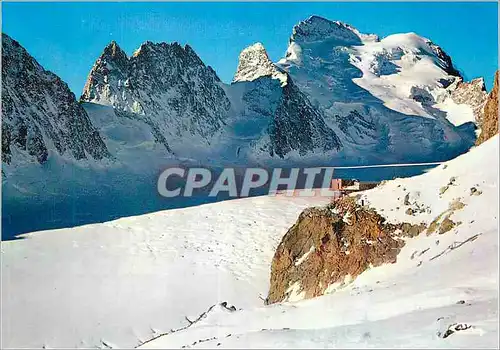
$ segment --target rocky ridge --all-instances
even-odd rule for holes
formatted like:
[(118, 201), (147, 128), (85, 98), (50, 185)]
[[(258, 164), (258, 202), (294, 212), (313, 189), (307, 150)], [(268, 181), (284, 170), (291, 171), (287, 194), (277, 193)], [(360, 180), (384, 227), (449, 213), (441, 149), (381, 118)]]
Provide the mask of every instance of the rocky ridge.
[(21, 45), (6, 34), (2, 34), (2, 161), (8, 164), (16, 164), (20, 162), (31, 162), (44, 163), (49, 159), (50, 153), (54, 152), (62, 156), (68, 156), (77, 160), (88, 159), (101, 159), (110, 157), (107, 148), (98, 132), (92, 124), (87, 114), (68, 87), (59, 77), (43, 68)]
[(224, 125), (230, 106), (230, 102), (220, 85), (220, 80), (212, 68), (205, 65), (189, 45), (183, 47), (177, 43), (170, 44), (146, 42), (129, 58), (116, 42), (112, 42), (105, 49), (94, 65), (90, 73), (81, 98), (82, 101), (111, 105), (121, 114), (127, 117), (141, 120), (149, 125), (158, 143), (162, 143), (169, 152), (173, 143), (179, 151), (187, 142), (191, 145), (209, 145)]
[(473, 110), (476, 124), (480, 126), (482, 123), (483, 115), (483, 111), (488, 95), (483, 78), (474, 79), (469, 82), (464, 82), (462, 78), (458, 78), (446, 89), (449, 91), (451, 99), (458, 104), (468, 104)]
[(498, 116), (499, 112), (498, 106), (499, 102), (498, 94), (500, 74), (498, 70), (495, 75), (494, 86), (488, 97), (483, 110), (483, 115), (481, 123), (481, 133), (476, 143), (478, 145), (482, 143), (495, 135), (499, 132)]

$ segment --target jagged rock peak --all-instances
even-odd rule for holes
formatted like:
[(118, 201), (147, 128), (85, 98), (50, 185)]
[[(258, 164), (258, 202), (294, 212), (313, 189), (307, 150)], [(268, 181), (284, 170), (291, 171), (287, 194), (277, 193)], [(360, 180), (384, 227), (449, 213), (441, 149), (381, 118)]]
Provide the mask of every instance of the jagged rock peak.
[(182, 46), (178, 43), (154, 43), (146, 40), (129, 58), (113, 41), (106, 47), (103, 54), (98, 58), (89, 75), (81, 99), (83, 101), (112, 106), (121, 115), (138, 119), (149, 125), (158, 143), (165, 145), (166, 150), (170, 150), (170, 144), (176, 143), (180, 145), (184, 137), (191, 137), (195, 140), (208, 144), (213, 136), (220, 131), (230, 107), (230, 102), (226, 95), (214, 70), (206, 66), (190, 46)]
[(149, 57), (149, 54), (158, 55), (162, 55), (166, 54), (173, 55), (180, 57), (190, 58), (192, 60), (196, 60), (196, 63), (204, 65), (202, 61), (193, 49), (187, 44), (183, 47), (178, 42), (166, 43), (167, 42), (154, 43), (150, 41), (146, 41), (136, 50), (134, 52), (131, 58), (131, 60), (135, 58)]
[(278, 68), (270, 59), (263, 45), (259, 42), (246, 48), (240, 53), (237, 71), (233, 79), (233, 82), (246, 81), (252, 81), (264, 76), (271, 76), (272, 78), (280, 80), (282, 86), (287, 85), (287, 75)]
[[(141, 67), (146, 71), (153, 71), (157, 69), (168, 69), (173, 74), (177, 74), (179, 71), (193, 69), (197, 67), (201, 69), (206, 69), (212, 74), (215, 81), (220, 81), (214, 70), (210, 67), (206, 67), (203, 62), (189, 45), (181, 46), (178, 42), (168, 43), (162, 42), (157, 44), (150, 41), (143, 42), (138, 49), (129, 58), (114, 40), (105, 47), (102, 54), (96, 61), (89, 75), (80, 100), (115, 105), (114, 88), (112, 80), (116, 80), (117, 87), (122, 87), (131, 88), (133, 83), (131, 77)], [(96, 93), (96, 86), (104, 84), (110, 86), (99, 93)], [(154, 80), (162, 78), (155, 75)]]
[(114, 58), (118, 57), (119, 58), (123, 58), (128, 59), (127, 55), (126, 54), (117, 43), (113, 40), (106, 46), (102, 55), (103, 56), (111, 57)]
[(294, 26), (290, 42), (301, 43), (306, 43), (333, 39), (344, 45), (354, 45), (361, 44), (363, 40), (379, 41), (377, 35), (368, 35), (362, 34), (356, 29), (348, 24), (338, 21), (331, 21), (319, 16), (314, 15), (301, 22)]
[(68, 156), (78, 160), (92, 158), (96, 159), (109, 158), (109, 153), (103, 141), (98, 132), (92, 124), (86, 112), (76, 100), (74, 95), (69, 89), (66, 83), (53, 73), (44, 69), (18, 42), (12, 39), (7, 34), (2, 34), (2, 161), (8, 164), (32, 162), (44, 163), (48, 160), (51, 153)]

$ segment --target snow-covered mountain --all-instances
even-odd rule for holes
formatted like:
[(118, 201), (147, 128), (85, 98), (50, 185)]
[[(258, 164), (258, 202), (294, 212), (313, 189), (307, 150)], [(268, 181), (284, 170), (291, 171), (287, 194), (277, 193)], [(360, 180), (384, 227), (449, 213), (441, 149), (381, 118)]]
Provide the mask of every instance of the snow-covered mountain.
[[(413, 238), (407, 238), (394, 263), (367, 269), (353, 281), (346, 280), (330, 288), (327, 294), (313, 299), (264, 306), (264, 299), (269, 288), (270, 265), (278, 243), (303, 209), (310, 206), (322, 206), (330, 200), (326, 197), (287, 197), (283, 195), (256, 197), (167, 211), (74, 228), (27, 234), (22, 240), (2, 242), (2, 296), (2, 338), (4, 347), (102, 347), (134, 347), (142, 344), (144, 348), (219, 347), (311, 347), (448, 347), (498, 347), (498, 135), (469, 152), (420, 176), (391, 181), (364, 193), (363, 200), (389, 222), (423, 223), (428, 227), (451, 219), (456, 225), (446, 233), (426, 231)], [(426, 211), (407, 214), (408, 207), (423, 207)], [(450, 206), (458, 200), (464, 205), (450, 212)], [(301, 258), (305, 264), (314, 254)]]
[(76, 100), (74, 95), (60, 78), (45, 69), (16, 41), (12, 39), (6, 34), (2, 34), (2, 162), (9, 164), (16, 165), (20, 163), (42, 163), (46, 162), (51, 153), (69, 157), (78, 160), (90, 158), (97, 159), (106, 158), (110, 156), (105, 144), (83, 108)]
[(281, 85), (285, 86), (288, 80), (287, 74), (280, 70), (270, 59), (264, 47), (261, 43), (256, 43), (246, 48), (240, 52), (237, 70), (233, 79), (233, 82), (246, 81), (252, 81), (265, 76), (269, 76), (280, 81)]
[(206, 66), (190, 47), (173, 44), (146, 42), (129, 58), (114, 41), (106, 47), (90, 72), (81, 100), (113, 106), (117, 115), (138, 120), (149, 125), (155, 140), (177, 155), (205, 161), (209, 159), (244, 164), (255, 162), (278, 163), (282, 160), (342, 164), (379, 163), (397, 161), (429, 161), (449, 159), (467, 150), (475, 141), (475, 123), (479, 120), (486, 93), (476, 82), (463, 83), (449, 56), (436, 44), (413, 33), (392, 35), (383, 39), (371, 34), (363, 34), (348, 24), (313, 16), (294, 26), (285, 57), (275, 64), (270, 60), (262, 44), (257, 43), (246, 48), (240, 54), (237, 70), (231, 85), (222, 84), (212, 69)]
[(327, 126), (321, 113), (313, 107), (309, 100), (293, 82), (287, 73), (280, 70), (269, 58), (262, 44), (257, 43), (241, 51), (238, 68), (232, 83), (226, 90), (231, 99), (233, 107), (232, 117), (228, 124), (228, 134), (233, 134), (233, 140), (244, 138), (247, 144), (236, 144), (240, 154), (245, 153), (247, 159), (265, 160), (267, 158), (277, 157), (281, 158), (295, 156), (295, 159), (320, 153), (321, 154), (337, 153), (342, 147), (340, 140), (332, 129)]
[[(335, 22), (316, 16), (312, 16), (294, 27), (285, 57), (277, 63), (280, 68), (288, 73), (296, 84), (308, 97), (315, 106), (324, 113), (326, 122), (339, 136), (345, 147), (345, 157), (362, 162), (364, 158), (379, 157), (379, 161), (391, 159), (445, 159), (462, 152), (472, 145), (474, 138), (473, 127), (470, 123), (460, 128), (455, 127), (450, 121), (456, 119), (474, 121), (472, 109), (466, 105), (464, 109), (440, 109), (435, 105), (447, 94), (446, 87), (460, 78), (449, 57), (443, 50), (428, 40), (413, 33), (392, 35), (380, 40), (377, 36), (362, 34), (354, 28), (341, 22)], [(448, 98), (446, 102), (456, 107), (452, 99)]]
[(197, 146), (206, 147), (220, 131), (225, 122), (230, 103), (220, 85), (220, 81), (213, 69), (205, 65), (189, 45), (182, 47), (178, 43), (168, 44), (164, 43), (156, 44), (149, 42), (143, 44), (128, 58), (125, 52), (113, 41), (106, 47), (89, 74), (81, 99), (83, 101), (113, 106), (118, 115), (142, 121), (148, 125), (157, 142), (163, 144), (167, 150), (182, 153), (183, 148)]
[[(382, 39), (372, 34), (363, 34), (348, 24), (313, 16), (294, 26), (285, 57), (273, 64), (260, 42), (241, 51), (237, 71), (230, 85), (223, 84), (211, 67), (205, 65), (189, 45), (145, 42), (129, 57), (114, 41), (109, 44), (95, 63), (90, 73), (81, 98), (83, 102), (110, 106), (121, 123), (139, 125), (151, 135), (145, 137), (164, 147), (165, 153), (205, 161), (242, 163), (288, 161), (351, 164), (448, 159), (465, 151), (475, 142), (475, 125), (480, 123), (486, 94), (482, 80), (463, 82), (451, 59), (438, 45), (413, 33), (392, 35)], [(88, 157), (101, 158), (106, 155), (105, 146), (90, 121), (102, 122), (102, 116), (93, 113), (101, 109), (89, 106), (90, 122), (81, 106), (75, 103), (69, 91), (51, 94), (49, 103), (40, 87), (49, 86), (47, 81), (66, 89), (60, 79), (45, 71), (17, 44), (5, 36), (4, 96), (4, 161), (9, 161), (11, 148), (23, 150), (40, 161), (46, 159), (48, 153), (46, 144), (49, 139), (59, 154), (69, 149), (76, 159)], [(79, 114), (76, 118), (67, 119), (69, 124), (36, 121), (35, 114), (53, 115), (60, 108), (66, 115)], [(34, 76), (45, 81), (34, 90), (28, 83)], [(30, 67), (10, 63), (14, 58), (32, 63)], [(77, 131), (80, 136), (74, 137), (69, 129)], [(34, 122), (23, 121), (29, 114)], [(35, 68), (37, 74), (27, 74)]]

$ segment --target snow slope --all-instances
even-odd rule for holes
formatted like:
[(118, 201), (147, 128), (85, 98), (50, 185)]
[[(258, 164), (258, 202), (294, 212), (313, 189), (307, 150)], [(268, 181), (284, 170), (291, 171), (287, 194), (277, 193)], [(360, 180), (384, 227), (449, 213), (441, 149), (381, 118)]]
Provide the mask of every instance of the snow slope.
[(390, 35), (378, 42), (367, 42), (355, 47), (350, 61), (363, 72), (363, 77), (352, 80), (357, 84), (382, 100), (387, 107), (401, 113), (433, 118), (429, 112), (423, 108), (422, 103), (412, 98), (412, 87), (420, 87), (432, 92), (438, 89), (443, 90), (443, 82), (452, 81), (456, 78), (447, 71), (446, 63), (436, 55), (429, 44), (429, 40), (412, 33)]
[[(444, 235), (422, 233), (416, 238), (408, 239), (395, 264), (382, 266), (368, 270), (351, 283), (347, 280), (345, 285), (331, 286), (329, 295), (294, 303), (286, 303), (229, 313), (217, 308), (192, 326), (144, 344), (143, 348), (177, 348), (182, 346), (234, 348), (279, 347), (432, 347), (477, 347), (498, 348), (498, 135), (481, 146), (423, 175), (412, 178), (395, 180), (365, 193), (364, 198), (390, 221), (430, 222), (458, 198), (466, 206), (452, 215), (451, 220), (463, 222)], [(430, 208), (430, 212), (411, 216), (405, 214), (404, 196), (410, 192), (409, 203)], [(452, 185), (440, 196), (440, 188), (447, 185), (453, 176)], [(481, 191), (481, 195), (470, 195), (472, 186)], [(446, 335), (447, 330), (457, 328), (466, 328)]]
[(305, 207), (325, 203), (325, 198), (255, 197), (114, 220), (106, 223), (28, 234), (21, 240), (2, 242), (2, 331), (3, 347), (105, 347), (105, 344), (131, 348), (151, 338), (156, 334), (187, 325), (186, 317), (193, 319), (216, 302), (226, 301), (244, 309), (260, 306), (267, 292), (269, 267), (275, 248), (283, 234)]
[[(2, 242), (2, 338), (4, 347), (133, 347), (152, 339), (144, 347), (180, 347), (186, 345), (232, 347), (357, 347), (361, 346), (462, 347), (495, 347), (498, 337), (498, 268), (498, 136), (464, 155), (420, 176), (392, 181), (366, 193), (365, 200), (393, 221), (431, 222), (458, 197), (465, 207), (450, 216), (453, 221), (462, 223), (444, 235), (423, 235), (407, 241), (396, 264), (378, 267), (365, 272), (351, 284), (331, 286), (329, 295), (309, 300), (263, 307), (261, 298), (267, 293), (270, 264), (276, 245), (304, 207), (325, 204), (325, 198), (257, 197), (162, 212), (69, 229), (32, 233), (17, 241)], [(443, 339), (437, 336), (455, 322), (474, 326)], [(411, 205), (431, 209), (415, 216), (407, 215), (404, 200), (408, 192)], [(223, 300), (236, 307), (235, 311), (216, 304)], [(189, 327), (191, 322), (210, 309), (204, 318)], [(472, 186), (482, 194), (470, 195)], [(439, 193), (444, 186), (449, 186), (440, 198)], [(166, 336), (160, 336), (173, 330), (179, 330)]]

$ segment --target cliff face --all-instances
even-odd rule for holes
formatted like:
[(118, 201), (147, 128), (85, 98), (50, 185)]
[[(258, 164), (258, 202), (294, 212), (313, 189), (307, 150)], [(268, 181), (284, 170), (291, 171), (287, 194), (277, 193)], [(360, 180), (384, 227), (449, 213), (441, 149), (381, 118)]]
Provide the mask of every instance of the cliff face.
[(477, 140), (476, 145), (479, 145), (490, 138), (497, 134), (499, 130), (498, 127), (498, 106), (499, 102), (498, 98), (499, 78), (499, 71), (496, 71), (495, 77), (494, 86), (488, 97), (487, 101), (484, 108), (483, 116), (481, 126), (481, 133)]
[(244, 119), (248, 120), (248, 114), (264, 117), (266, 126), (256, 142), (256, 150), (262, 149), (272, 157), (276, 156), (282, 158), (293, 152), (303, 156), (317, 152), (335, 152), (341, 150), (342, 144), (335, 132), (326, 124), (321, 110), (312, 105), (308, 98), (295, 84), (288, 74), (279, 69), (270, 59), (264, 47), (259, 42), (244, 49), (240, 54), (238, 68), (229, 91), (240, 90), (244, 91), (240, 100), (236, 99), (235, 105), (243, 106)]

